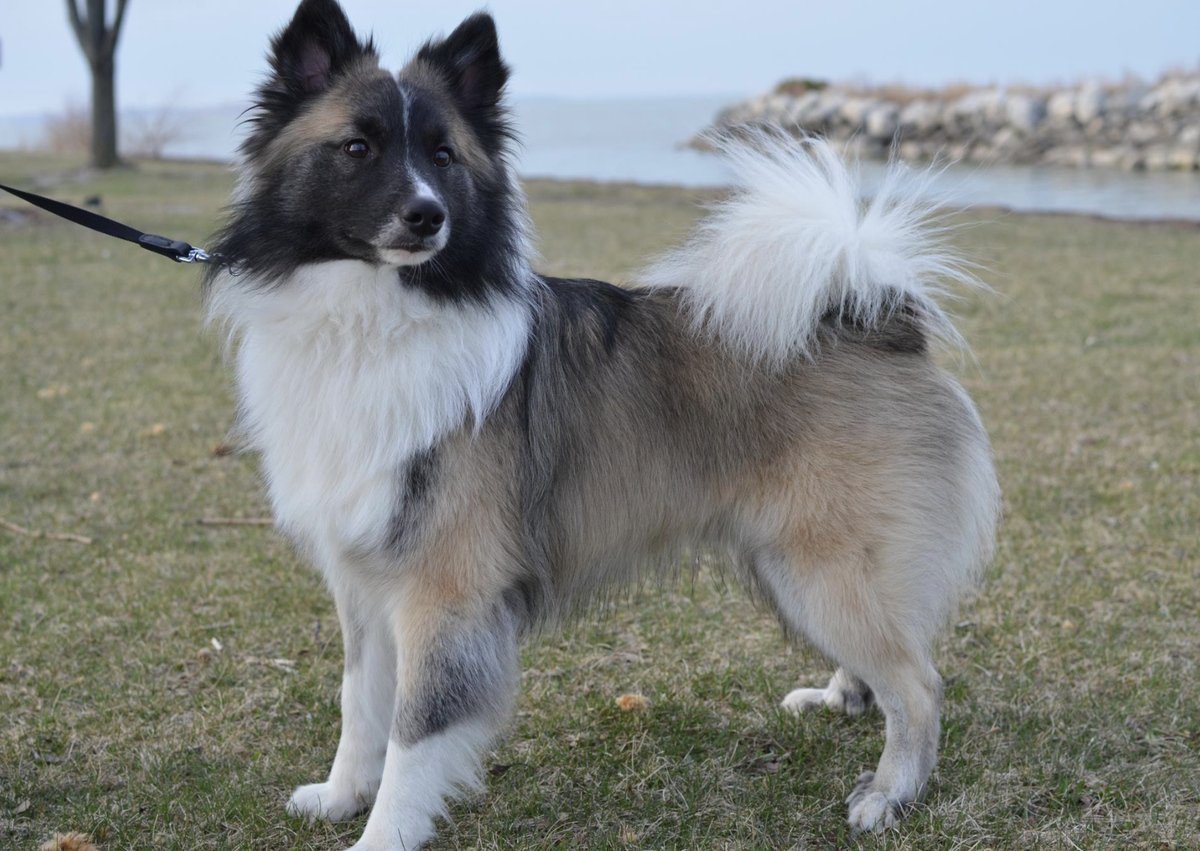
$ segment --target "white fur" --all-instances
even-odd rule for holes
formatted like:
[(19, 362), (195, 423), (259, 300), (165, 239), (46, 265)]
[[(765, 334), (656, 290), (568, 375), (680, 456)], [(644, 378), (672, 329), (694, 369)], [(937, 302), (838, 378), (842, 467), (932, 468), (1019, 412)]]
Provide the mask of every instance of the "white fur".
[(642, 275), (648, 286), (679, 287), (694, 309), (698, 329), (707, 329), (751, 356), (779, 362), (797, 353), (809, 353), (818, 322), (825, 313), (836, 308), (869, 327), (883, 319), (906, 298), (916, 307), (928, 331), (941, 338), (962, 342), (936, 299), (941, 281), (980, 286), (961, 259), (944, 245), (945, 225), (939, 225), (927, 198), (928, 174), (914, 175), (899, 164), (891, 165), (873, 201), (863, 201), (860, 177), (827, 142), (813, 138), (795, 140), (781, 131), (764, 131), (711, 140), (735, 175), (737, 192), (715, 208), (685, 245), (667, 254)]
[(415, 266), (425, 262), (434, 256), (436, 249), (430, 249), (415, 252), (403, 249), (378, 248), (377, 252), (382, 261), (393, 266)]
[(409, 173), (409, 177), (417, 189), (416, 196), (428, 198), (441, 202), (441, 198), (425, 180), (414, 170), (410, 168)]
[(397, 851), (401, 849), (415, 849), (434, 835), (434, 818), (445, 814), (447, 798), (478, 785), (480, 755), (492, 740), (495, 731), (488, 722), (472, 721), (461, 723), (424, 739), (412, 746), (404, 746), (393, 740), (388, 743), (386, 764), (378, 796), (361, 838), (349, 851)]
[(295, 790), (287, 805), (288, 812), (311, 819), (346, 820), (367, 808), (375, 799), (384, 769), (384, 757), (395, 713), (398, 661), (388, 619), (378, 598), (358, 585), (352, 575), (343, 572), (333, 584), (343, 636), (350, 658), (343, 671), (341, 695), (341, 732), (337, 751), (326, 782), (301, 786)]
[(251, 448), (260, 452), (277, 523), (292, 536), (314, 548), (317, 562), (327, 573), (337, 568), (340, 552), (370, 542), (384, 531), (398, 496), (397, 475), (404, 461), (470, 420), (479, 423), (498, 403), (525, 352), (531, 321), (530, 307), (521, 300), (503, 299), (488, 305), (442, 305), (400, 281), (396, 269), (349, 260), (308, 265), (280, 284), (261, 288), (228, 276), (217, 282), (209, 313), (230, 323), (238, 338), (237, 377), (241, 422)]
[(862, 690), (865, 686), (850, 675), (843, 669), (839, 668), (825, 688), (800, 688), (792, 691), (783, 699), (781, 707), (797, 715), (824, 707), (834, 712), (843, 713), (851, 717), (860, 715), (866, 711), (868, 705)]

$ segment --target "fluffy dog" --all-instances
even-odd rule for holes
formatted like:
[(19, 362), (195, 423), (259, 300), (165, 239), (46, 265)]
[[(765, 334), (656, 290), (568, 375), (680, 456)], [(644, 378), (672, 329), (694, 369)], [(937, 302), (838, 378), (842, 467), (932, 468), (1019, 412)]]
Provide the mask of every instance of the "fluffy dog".
[(228, 223), (214, 248), (227, 260), (205, 281), (209, 312), (235, 336), (240, 426), (262, 463), (278, 526), (322, 573), (336, 600), (345, 646), (341, 740), (327, 782), (297, 788), (287, 807), (304, 816), (340, 820), (373, 807), (357, 849), (412, 849), (430, 837), (448, 796), (477, 781), (478, 758), (507, 720), (518, 678), (518, 643), (532, 626), (555, 622), (646, 566), (672, 565), (682, 549), (719, 552), (793, 631), (841, 665), (826, 689), (800, 689), (784, 705), (857, 711), (873, 698), (886, 716), (887, 740), (878, 768), (861, 776), (848, 804), (854, 829), (881, 829), (922, 791), (936, 760), (942, 685), (930, 655), (939, 627), (990, 556), (999, 501), (988, 438), (966, 393), (931, 360), (931, 342), (956, 335), (934, 297), (937, 281), (969, 279), (894, 171), (872, 204), (862, 204), (856, 179), (826, 144), (766, 134), (722, 144), (740, 187), (702, 223), (690, 241), (652, 266), (634, 289), (534, 273), (524, 200), (508, 158), (514, 134), (501, 99), (508, 75), (491, 17), (476, 13), (444, 39), (427, 42), (397, 75), (381, 69), (372, 43), (358, 39), (335, 0), (305, 0), (272, 45), (270, 78), (261, 87)]

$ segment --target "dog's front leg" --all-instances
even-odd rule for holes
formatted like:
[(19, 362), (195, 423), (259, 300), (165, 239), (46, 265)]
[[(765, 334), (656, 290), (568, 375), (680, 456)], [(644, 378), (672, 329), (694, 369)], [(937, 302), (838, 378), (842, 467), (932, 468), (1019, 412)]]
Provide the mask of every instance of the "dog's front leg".
[(395, 699), (397, 662), (391, 627), (385, 612), (353, 584), (349, 576), (342, 576), (335, 585), (334, 592), (342, 632), (345, 659), (341, 695), (342, 725), (337, 752), (327, 781), (298, 787), (287, 804), (288, 811), (294, 815), (337, 821), (349, 818), (369, 807), (374, 799), (382, 777)]
[(388, 743), (382, 782), (363, 835), (351, 851), (412, 851), (434, 835), (434, 818), (445, 812), (445, 800), (461, 790), (478, 786), (480, 757), (509, 713), (517, 677), (519, 618), (502, 599), (447, 607), (418, 605), (410, 599), (396, 609), (395, 632), (399, 658), (396, 709)]

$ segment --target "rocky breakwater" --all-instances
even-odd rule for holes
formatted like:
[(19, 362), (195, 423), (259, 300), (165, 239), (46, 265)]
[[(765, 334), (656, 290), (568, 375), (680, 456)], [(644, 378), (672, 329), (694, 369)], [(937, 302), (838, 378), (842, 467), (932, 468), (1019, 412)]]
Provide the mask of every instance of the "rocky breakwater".
[[(886, 158), (894, 146), (902, 160), (927, 161), (943, 158), (972, 161), (1161, 170), (1200, 170), (1200, 74), (1171, 74), (1152, 84), (1087, 82), (1071, 88), (1052, 90), (1026, 88), (950, 88), (939, 91), (915, 91), (896, 86), (875, 88), (847, 87), (808, 81), (789, 81), (773, 92), (727, 108), (718, 115), (710, 131), (723, 132), (744, 125), (768, 124), (827, 137), (864, 156)], [(699, 136), (693, 143), (705, 146)]]

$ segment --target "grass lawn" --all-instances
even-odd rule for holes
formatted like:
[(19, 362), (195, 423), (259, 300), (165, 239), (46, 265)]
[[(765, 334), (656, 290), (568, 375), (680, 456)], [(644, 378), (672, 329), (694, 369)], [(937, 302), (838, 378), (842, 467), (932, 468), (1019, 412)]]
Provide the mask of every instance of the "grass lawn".
[[(954, 364), (978, 402), (994, 441), (1007, 507), (998, 553), (985, 585), (948, 630), (937, 659), (947, 682), (941, 761), (925, 798), (898, 831), (851, 840), (842, 803), (859, 772), (874, 767), (883, 744), (883, 717), (786, 716), (775, 708), (785, 692), (801, 684), (824, 684), (831, 667), (811, 651), (787, 645), (775, 624), (737, 589), (704, 572), (671, 588), (640, 588), (610, 610), (529, 645), (517, 716), (506, 741), (488, 759), (487, 793), (455, 806), (433, 848), (888, 848), (1196, 848), (1200, 833), (1200, 230), (1187, 226), (1117, 224), (1082, 218), (971, 213), (960, 239), (1001, 295), (969, 298), (956, 308), (978, 363)], [(219, 341), (201, 331), (194, 271), (45, 216), (0, 224), (0, 518), (32, 530), (90, 536), (92, 545), (0, 532), (0, 848), (33, 849), (56, 831), (83, 830), (108, 849), (335, 849), (350, 845), (365, 824), (307, 825), (284, 814), (283, 803), (295, 785), (324, 779), (338, 740), (341, 649), (333, 605), (317, 578), (270, 528), (198, 526), (201, 516), (252, 517), (267, 513), (254, 457), (213, 454), (233, 419), (233, 405)], [(695, 217), (697, 192), (535, 181), (529, 187), (546, 272), (625, 280), (648, 255), (681, 237)], [(59, 175), (44, 190), (69, 201), (100, 193), (107, 215), (202, 245), (231, 184), (223, 169), (197, 163), (156, 164), (80, 182), (63, 161), (0, 153), (0, 181), (30, 186), (34, 175)], [(614, 701), (625, 692), (646, 695), (649, 709), (624, 713)]]

